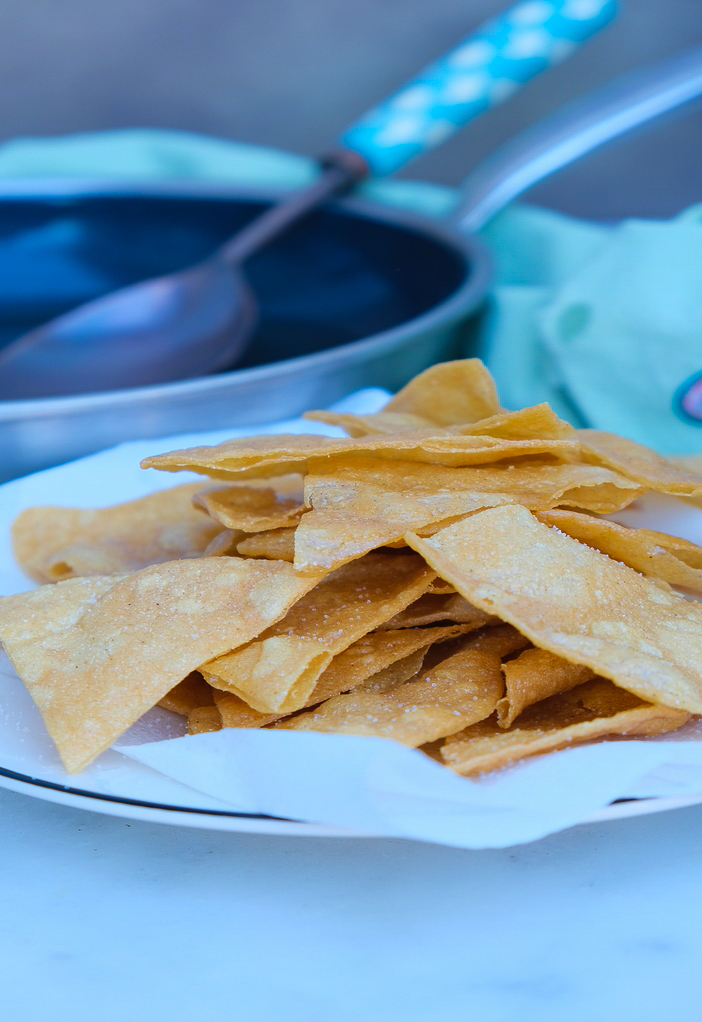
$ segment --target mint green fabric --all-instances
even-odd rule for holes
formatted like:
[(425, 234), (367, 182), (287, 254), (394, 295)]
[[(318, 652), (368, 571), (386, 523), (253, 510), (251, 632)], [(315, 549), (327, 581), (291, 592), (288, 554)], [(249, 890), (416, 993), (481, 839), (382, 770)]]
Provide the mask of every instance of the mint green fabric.
[[(702, 452), (702, 427), (677, 419), (672, 406), (673, 394), (686, 378), (702, 369), (702, 204), (667, 222), (631, 220), (609, 228), (517, 203), (496, 217), (482, 233), (495, 256), (496, 276), (491, 305), (467, 354), (480, 354), (495, 375), (504, 405), (517, 408), (545, 400), (574, 424), (619, 432), (668, 453)], [(285, 188), (304, 186), (315, 174), (314, 161), (293, 154), (185, 132), (150, 129), (133, 129), (55, 138), (19, 139), (0, 144), (0, 178), (85, 176), (109, 179), (190, 179)], [(455, 190), (422, 181), (369, 181), (361, 190), (379, 201), (438, 217), (448, 216), (459, 198)]]
[(516, 408), (545, 399), (576, 425), (615, 431), (667, 453), (697, 453), (702, 451), (702, 427), (679, 419), (673, 408), (674, 393), (687, 378), (702, 370), (702, 206), (696, 206), (669, 222), (630, 220), (613, 227), (586, 224), (545, 210), (516, 205), (498, 216), (483, 233), (496, 254), (497, 272), (490, 314), (483, 324), (477, 349), (495, 375), (505, 405)]

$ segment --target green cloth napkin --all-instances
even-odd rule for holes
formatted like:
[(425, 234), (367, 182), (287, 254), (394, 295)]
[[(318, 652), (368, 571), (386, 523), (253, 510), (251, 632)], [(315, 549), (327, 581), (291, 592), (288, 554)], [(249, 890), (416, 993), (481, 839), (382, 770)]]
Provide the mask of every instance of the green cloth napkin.
[[(702, 370), (702, 205), (668, 222), (629, 220), (613, 228), (592, 224), (517, 203), (496, 217), (482, 233), (495, 256), (496, 276), (490, 307), (467, 354), (480, 354), (495, 375), (504, 405), (515, 409), (547, 399), (561, 415), (578, 425), (616, 431), (669, 453), (702, 452), (702, 427), (679, 419), (673, 408), (673, 395), (688, 377)], [(0, 178), (82, 176), (112, 179), (190, 179), (296, 188), (313, 179), (315, 162), (289, 153), (183, 132), (152, 129), (132, 129), (55, 138), (17, 139), (0, 145)], [(455, 190), (421, 181), (369, 181), (361, 191), (377, 200), (440, 218), (449, 215), (459, 198)]]
[(573, 424), (618, 432), (667, 453), (696, 453), (702, 451), (702, 426), (682, 420), (673, 408), (676, 391), (691, 375), (702, 371), (702, 206), (696, 206), (670, 221), (629, 220), (610, 228), (584, 223), (540, 209), (514, 206), (487, 226), (484, 235), (496, 254), (497, 274), (491, 309), (481, 329), (478, 352), (496, 376), (503, 401), (509, 407), (521, 407), (544, 399)]

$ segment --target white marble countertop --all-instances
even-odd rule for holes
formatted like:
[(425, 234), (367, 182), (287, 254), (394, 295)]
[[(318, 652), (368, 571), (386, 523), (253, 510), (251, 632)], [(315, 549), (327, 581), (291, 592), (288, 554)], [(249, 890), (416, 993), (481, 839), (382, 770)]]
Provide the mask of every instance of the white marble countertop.
[(474, 1019), (489, 1022), (696, 1021), (702, 1016), (696, 984), (702, 940), (702, 807), (572, 829), (536, 843), (498, 851), (467, 851), (400, 840), (288, 838), (208, 832), (135, 822), (62, 807), (0, 789), (0, 967), (4, 1018), (26, 1022), (60, 1020), (108, 1022), (201, 1019), (211, 1022), (408, 1022)]

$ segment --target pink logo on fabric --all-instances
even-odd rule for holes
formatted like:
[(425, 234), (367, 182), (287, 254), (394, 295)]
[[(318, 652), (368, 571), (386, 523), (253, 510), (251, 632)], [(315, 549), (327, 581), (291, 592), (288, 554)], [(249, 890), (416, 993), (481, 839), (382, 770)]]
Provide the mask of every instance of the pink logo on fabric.
[(698, 372), (684, 381), (675, 393), (673, 400), (673, 410), (677, 416), (687, 422), (702, 426), (702, 372)]

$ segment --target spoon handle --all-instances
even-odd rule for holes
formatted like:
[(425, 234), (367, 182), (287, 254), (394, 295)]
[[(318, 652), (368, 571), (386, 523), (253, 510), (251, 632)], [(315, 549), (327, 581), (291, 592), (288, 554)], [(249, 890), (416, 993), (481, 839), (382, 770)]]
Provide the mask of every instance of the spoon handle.
[(363, 156), (374, 175), (381, 176), (393, 173), (412, 159), (442, 143), (470, 120), (506, 99), (534, 76), (566, 58), (579, 45), (611, 21), (617, 10), (617, 0), (523, 0), (499, 16), (484, 24), (454, 49), (426, 69), (392, 97), (368, 112), (342, 135), (340, 145)]

